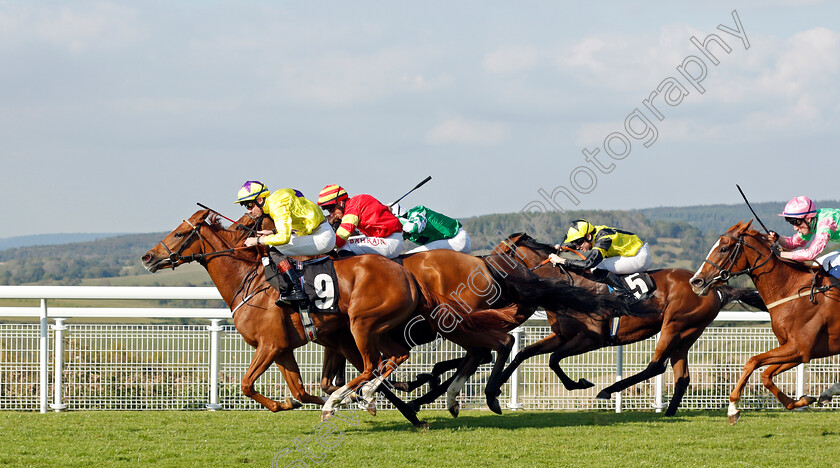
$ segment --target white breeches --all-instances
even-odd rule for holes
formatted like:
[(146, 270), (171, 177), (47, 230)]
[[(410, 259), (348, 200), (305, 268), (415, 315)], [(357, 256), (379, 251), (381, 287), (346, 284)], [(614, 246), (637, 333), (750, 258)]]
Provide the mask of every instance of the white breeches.
[(820, 264), (823, 268), (833, 276), (840, 279), (840, 250), (838, 250), (821, 256), (815, 259), (816, 262)]
[(325, 221), (318, 226), (311, 235), (298, 236), (292, 233), (290, 241), (287, 244), (272, 246), (281, 253), (287, 256), (306, 256), (322, 254), (331, 251), (335, 245), (335, 233), (329, 224)]
[(616, 274), (623, 275), (645, 271), (649, 269), (652, 261), (647, 242), (640, 249), (634, 257), (623, 257), (619, 256), (606, 258), (599, 263), (595, 268), (601, 269), (605, 269)]
[(470, 253), (471, 249), (471, 241), (467, 232), (461, 227), (454, 237), (430, 242), (424, 245), (419, 246), (404, 253), (409, 254), (437, 249), (446, 249), (466, 253)]
[(338, 250), (347, 250), (357, 255), (364, 254), (377, 254), (393, 259), (400, 255), (403, 251), (403, 238), (401, 232), (397, 232), (385, 238), (371, 237), (367, 237), (363, 235), (350, 237), (345, 245)]

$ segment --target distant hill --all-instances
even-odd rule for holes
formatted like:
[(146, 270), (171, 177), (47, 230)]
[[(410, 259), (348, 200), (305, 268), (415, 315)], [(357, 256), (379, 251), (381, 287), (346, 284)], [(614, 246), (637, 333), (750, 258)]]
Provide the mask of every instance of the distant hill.
[[(746, 204), (739, 204), (735, 205), (711, 205), (680, 207), (660, 207), (637, 210), (653, 221), (684, 221), (704, 231), (710, 230), (721, 233), (740, 220), (749, 220), (754, 218)], [(778, 214), (782, 211), (786, 201), (775, 202), (753, 203), (752, 206), (761, 220), (769, 229), (789, 235), (792, 233), (792, 229)], [(840, 200), (815, 200), (817, 207), (840, 207)], [(754, 222), (755, 228), (762, 230), (758, 222)]]
[(0, 251), (13, 248), (43, 245), (54, 245), (78, 242), (84, 242), (91, 241), (103, 238), (125, 235), (125, 233), (74, 233), (70, 234), (42, 234), (4, 238), (0, 238)]
[[(486, 215), (463, 219), (462, 223), (470, 234), (474, 254), (487, 254), (502, 240), (512, 233), (525, 231), (541, 242), (552, 244), (563, 240), (571, 219), (584, 218), (595, 224), (610, 225), (634, 232), (650, 244), (655, 268), (672, 267), (695, 269), (701, 264), (709, 248), (726, 229), (739, 221), (753, 219), (745, 204), (681, 207), (660, 207), (630, 211), (606, 210), (555, 212), (525, 215), (516, 213)], [(53, 245), (21, 246), (0, 250), (0, 285), (29, 284), (102, 284), (143, 285), (157, 282), (140, 265), (139, 257), (159, 242), (167, 233), (142, 234), (74, 234), (17, 238), (48, 242), (50, 238), (56, 239)], [(790, 235), (792, 229), (777, 215), (785, 202), (755, 204), (754, 208), (768, 228)], [(175, 273), (164, 282), (169, 285), (212, 285), (204, 272), (184, 269)], [(840, 206), (840, 201), (817, 201), (818, 206)], [(91, 236), (95, 239), (65, 243), (74, 236)]]

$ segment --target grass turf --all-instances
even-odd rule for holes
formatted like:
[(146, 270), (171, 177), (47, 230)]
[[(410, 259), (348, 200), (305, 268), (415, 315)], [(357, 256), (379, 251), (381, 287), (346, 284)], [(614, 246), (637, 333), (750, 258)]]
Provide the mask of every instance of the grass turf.
[(331, 422), (320, 423), (320, 412), (300, 411), (277, 414), (266, 412), (76, 412), (56, 414), (0, 412), (0, 465), (21, 466), (319, 466), (600, 466), (678, 465), (711, 466), (840, 466), (840, 413), (832, 411), (747, 411), (736, 426), (728, 426), (724, 411), (682, 412), (672, 419), (652, 412), (509, 412), (501, 417), (485, 411), (466, 411), (456, 420), (444, 412), (420, 412), (421, 417), (432, 425), (427, 431), (416, 431), (396, 412), (384, 411), (373, 417), (362, 411), (341, 410)]

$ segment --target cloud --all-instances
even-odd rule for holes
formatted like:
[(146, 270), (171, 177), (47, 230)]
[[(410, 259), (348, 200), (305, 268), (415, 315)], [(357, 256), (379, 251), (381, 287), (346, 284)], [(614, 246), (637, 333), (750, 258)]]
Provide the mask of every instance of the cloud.
[(536, 47), (529, 45), (510, 45), (501, 47), (492, 52), (486, 54), (482, 61), (482, 65), (483, 69), (491, 73), (498, 74), (505, 74), (519, 72), (527, 70), (531, 68), (539, 62), (540, 54)]
[(133, 8), (107, 3), (96, 3), (86, 7), (65, 7), (57, 8), (32, 4), (5, 6), (0, 13), (0, 43), (17, 44), (23, 41), (33, 41), (47, 44), (76, 53), (92, 48), (113, 49), (136, 37), (138, 31), (137, 14)]
[(438, 145), (445, 144), (454, 144), (477, 145), (485, 146), (494, 145), (506, 139), (509, 133), (507, 128), (504, 124), (484, 122), (468, 121), (458, 117), (443, 122), (428, 131), (425, 137), (425, 141), (430, 144)]

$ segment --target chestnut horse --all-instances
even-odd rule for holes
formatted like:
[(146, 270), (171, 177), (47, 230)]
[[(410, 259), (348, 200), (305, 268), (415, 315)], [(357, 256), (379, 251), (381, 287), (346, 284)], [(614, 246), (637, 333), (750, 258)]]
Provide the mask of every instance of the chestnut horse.
[[(546, 314), (552, 332), (545, 338), (522, 349), (504, 371), (492, 392), (500, 392), (500, 387), (520, 364), (531, 357), (551, 352), (549, 365), (568, 390), (591, 388), (593, 384), (583, 378), (576, 382), (568, 377), (558, 364), (563, 358), (610, 346), (628, 344), (643, 340), (660, 333), (654, 354), (646, 369), (609, 386), (598, 393), (597, 398), (608, 399), (612, 393), (621, 391), (633, 385), (665, 372), (669, 359), (675, 376), (674, 392), (665, 415), (675, 415), (690, 380), (687, 357), (690, 348), (723, 307), (732, 300), (740, 300), (752, 306), (764, 310), (763, 303), (755, 290), (722, 285), (717, 288), (716, 294), (701, 298), (693, 293), (689, 282), (692, 272), (682, 269), (664, 269), (649, 272), (658, 286), (653, 297), (630, 307), (636, 314), (625, 317), (584, 316), (573, 313), (558, 315), (556, 310), (547, 309)], [(607, 285), (589, 280), (583, 276), (543, 263), (551, 253), (556, 253), (555, 248), (538, 242), (526, 234), (518, 233), (510, 236), (496, 247), (495, 251), (504, 253), (533, 269), (535, 273), (548, 277), (566, 278), (574, 284), (593, 291), (607, 292)], [(611, 331), (614, 319), (619, 321), (614, 336)]]
[[(796, 401), (781, 391), (773, 382), (773, 378), (780, 373), (812, 359), (826, 357), (840, 353), (840, 293), (832, 287), (828, 276), (801, 263), (784, 261), (774, 254), (768, 237), (750, 228), (751, 222), (733, 225), (712, 247), (704, 263), (689, 281), (698, 295), (706, 295), (710, 289), (734, 276), (745, 274), (750, 277), (764, 300), (768, 305), (772, 329), (781, 346), (749, 358), (730, 397), (728, 416), (730, 424), (736, 424), (741, 417), (737, 404), (751, 374), (759, 367), (768, 366), (762, 374), (762, 384), (788, 409), (808, 406), (817, 399), (810, 396), (802, 396)], [(831, 388), (821, 395), (820, 401), (830, 400)]]
[[(277, 292), (264, 285), (257, 249), (241, 247), (247, 232), (225, 230), (216, 219), (209, 218), (210, 210), (202, 210), (192, 215), (143, 256), (142, 263), (151, 272), (196, 260), (205, 267), (226, 303), (232, 310), (236, 328), (246, 342), (257, 349), (242, 380), (242, 392), (272, 411), (292, 409), (296, 406), (290, 401), (279, 403), (260, 394), (254, 389), (254, 382), (274, 362), (280, 366), (287, 384), (295, 397), (306, 403), (323, 403), (323, 399), (307, 394), (303, 388), (298, 367), (291, 351), (307, 343), (305, 332), (298, 312), (287, 305), (276, 307)], [(334, 392), (324, 405), (322, 419), (329, 418), (333, 412), (333, 406), (361, 383), (370, 381), (374, 388), (408, 357), (408, 349), (391, 339), (387, 333), (421, 311), (426, 303), (421, 290), (413, 276), (401, 266), (381, 256), (365, 255), (334, 262), (338, 280), (340, 314), (313, 314), (313, 319), (321, 337), (339, 336), (349, 328), (353, 338), (352, 343), (361, 355), (363, 369), (361, 374)], [(347, 345), (346, 340), (337, 339), (329, 344), (339, 348)], [(383, 361), (390, 364), (380, 369)], [(381, 374), (374, 374), (375, 369), (382, 370)]]

